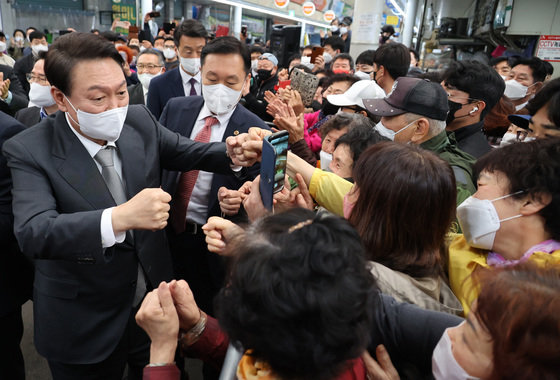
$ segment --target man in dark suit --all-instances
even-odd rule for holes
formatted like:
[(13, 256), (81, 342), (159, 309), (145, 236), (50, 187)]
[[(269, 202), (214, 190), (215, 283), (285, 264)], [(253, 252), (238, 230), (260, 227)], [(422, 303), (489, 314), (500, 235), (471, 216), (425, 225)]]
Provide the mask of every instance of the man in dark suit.
[(12, 68), (6, 65), (0, 65), (0, 111), (12, 116), (19, 110), (28, 106), (28, 100), (19, 80), (15, 74)]
[(29, 93), (30, 87), (26, 80), (26, 75), (32, 71), (35, 61), (38, 57), (39, 52), (48, 50), (48, 45), (45, 34), (39, 31), (34, 31), (29, 34), (30, 46), (32, 53), (30, 54), (24, 55), (24, 57), (15, 62), (14, 67), (14, 72), (18, 78), (24, 90), (26, 95)]
[(139, 80), (139, 83), (128, 86), (129, 98), (129, 104), (140, 104), (145, 105), (149, 87), (151, 80), (165, 72), (165, 64), (163, 54), (157, 50), (149, 48), (144, 50), (138, 55), (137, 62), (137, 72)]
[[(0, 366), (2, 373), (6, 378), (18, 380), (25, 378), (24, 362), (20, 346), (21, 339), (23, 334), (23, 323), (21, 313), (21, 305), (31, 297), (33, 271), (30, 263), (22, 254), (18, 248), (13, 229), (12, 198), (11, 194), (12, 184), (10, 172), (4, 155), (0, 154), (0, 240), (2, 244), (0, 251), (0, 337)], [(25, 129), (25, 127), (7, 114), (0, 112), (0, 149), (5, 141)]]
[(13, 179), (14, 232), (23, 253), (35, 261), (34, 297), (35, 343), (38, 352), (47, 358), (54, 379), (120, 379), (128, 362), (128, 379), (140, 379), (149, 356), (148, 338), (135, 323), (134, 316), (145, 292), (172, 278), (172, 268), (164, 228), (167, 224), (170, 196), (161, 189), (162, 168), (181, 171), (194, 169), (230, 173), (233, 165), (252, 165), (235, 144), (236, 138), (229, 138), (227, 148), (225, 143), (205, 144), (191, 141), (161, 126), (144, 106), (128, 106), (128, 94), (122, 66), (123, 60), (112, 44), (91, 33), (70, 33), (59, 38), (52, 46), (45, 61), (45, 73), (52, 86), (51, 92), (61, 112), (7, 141), (3, 147)]
[[(221, 37), (208, 43), (201, 52), (203, 96), (181, 97), (170, 99), (161, 116), (160, 122), (169, 129), (196, 141), (204, 127), (205, 119), (210, 116), (216, 118), (207, 141), (224, 141), (227, 137), (247, 132), (249, 128), (254, 126), (269, 129), (263, 121), (238, 103), (243, 88), (250, 85), (251, 60), (249, 51), (245, 44), (232, 37)], [(181, 181), (189, 173), (164, 172), (163, 189), (173, 195), (171, 210), (171, 222), (168, 228), (172, 255), (176, 276), (187, 280), (199, 305), (203, 310), (212, 313), (214, 297), (223, 284), (223, 266), (221, 257), (208, 251), (202, 226), (210, 216), (219, 216), (218, 188), (223, 187), (238, 190), (246, 180), (251, 180), (258, 174), (259, 166), (254, 166), (244, 173), (231, 173), (227, 175), (199, 172), (189, 198), (178, 204), (181, 197)], [(183, 212), (179, 221), (175, 220), (175, 213)]]
[(29, 93), (30, 101), (33, 105), (25, 108), (23, 108), (16, 112), (15, 119), (22, 123), (27, 127), (30, 127), (39, 123), (43, 119), (50, 115), (52, 115), (58, 111), (58, 107), (50, 91), (51, 86), (45, 75), (44, 66), (46, 52), (40, 52), (39, 57), (34, 66), (30, 74), (28, 75), (31, 88)]
[(162, 112), (169, 99), (176, 97), (195, 95), (201, 95), (200, 57), (202, 49), (206, 44), (208, 36), (206, 29), (199, 21), (190, 19), (180, 24), (175, 30), (174, 35), (174, 42), (177, 47), (180, 61), (180, 65), (176, 68), (169, 71), (151, 81), (148, 93), (147, 107), (158, 120)]

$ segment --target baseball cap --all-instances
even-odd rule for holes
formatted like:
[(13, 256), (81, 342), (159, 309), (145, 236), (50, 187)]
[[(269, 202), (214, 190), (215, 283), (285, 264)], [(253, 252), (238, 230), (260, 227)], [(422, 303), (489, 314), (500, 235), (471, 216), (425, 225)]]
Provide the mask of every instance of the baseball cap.
[(412, 113), (438, 120), (446, 120), (449, 109), (448, 104), (448, 95), (440, 84), (423, 79), (408, 77), (401, 77), (396, 80), (390, 93), (383, 99), (364, 99), (365, 108), (374, 115), (381, 116), (395, 116), (406, 113)]
[(529, 122), (532, 116), (528, 115), (524, 115), (512, 114), (513, 115), (508, 115), (508, 120), (518, 127), (525, 129), (529, 129)]
[(335, 94), (327, 96), (327, 100), (332, 104), (339, 107), (356, 105), (365, 109), (363, 99), (376, 99), (385, 97), (385, 93), (379, 85), (373, 81), (369, 80), (362, 80), (355, 82), (344, 94)]
[(267, 59), (268, 60), (274, 64), (276, 67), (278, 64), (278, 60), (273, 54), (269, 53), (263, 53), (259, 58), (259, 60)]

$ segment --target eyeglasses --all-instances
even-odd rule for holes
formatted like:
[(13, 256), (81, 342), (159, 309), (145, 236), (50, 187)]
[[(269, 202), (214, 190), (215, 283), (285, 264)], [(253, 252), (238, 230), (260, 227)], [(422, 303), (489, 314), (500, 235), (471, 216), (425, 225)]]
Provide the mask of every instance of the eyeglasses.
[(35, 75), (31, 73), (27, 73), (26, 76), (27, 81), (30, 83), (36, 82), (43, 85), (48, 85), (49, 83), (45, 75)]
[(137, 69), (142, 70), (146, 69), (149, 70), (153, 70), (153, 69), (162, 67), (162, 65), (146, 64), (138, 64), (137, 67)]

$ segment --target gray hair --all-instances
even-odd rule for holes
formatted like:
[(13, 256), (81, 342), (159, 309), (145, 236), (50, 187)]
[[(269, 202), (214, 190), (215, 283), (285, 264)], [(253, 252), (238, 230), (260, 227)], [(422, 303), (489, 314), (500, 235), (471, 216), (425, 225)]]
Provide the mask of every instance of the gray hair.
[(165, 59), (163, 55), (159, 50), (151, 48), (148, 48), (138, 54), (137, 61), (142, 55), (149, 54), (156, 55), (158, 58), (158, 64), (162, 66), (166, 65), (165, 64)]
[(420, 118), (423, 118), (429, 121), (429, 129), (428, 133), (426, 137), (431, 138), (441, 133), (446, 127), (446, 120), (440, 120), (429, 118), (425, 116), (417, 114), (411, 113), (406, 113), (405, 116), (407, 123), (410, 123)]

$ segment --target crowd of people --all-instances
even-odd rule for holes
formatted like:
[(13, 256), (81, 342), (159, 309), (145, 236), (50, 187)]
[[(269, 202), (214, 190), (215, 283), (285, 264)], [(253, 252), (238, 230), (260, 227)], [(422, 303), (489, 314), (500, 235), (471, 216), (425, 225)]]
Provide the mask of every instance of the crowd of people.
[[(377, 49), (350, 56), (352, 18), (335, 19), (319, 46), (304, 46), (284, 63), (263, 44), (247, 44), (246, 38), (212, 37), (199, 21), (191, 19), (154, 30), (149, 13), (139, 34), (121, 35), (111, 31), (82, 33), (70, 30), (49, 44), (44, 33), (33, 28), (0, 35), (0, 202), (3, 263), (0, 267), (0, 378), (24, 379), (22, 303), (33, 300), (35, 348), (47, 360), (53, 379), (186, 379), (185, 356), (203, 360), (203, 378), (272, 379), (557, 379), (560, 371), (560, 78), (552, 79), (552, 65), (535, 57), (495, 57), (486, 61), (454, 61), (441, 72), (424, 72), (417, 52), (393, 40), (394, 28), (383, 26)], [(262, 204), (260, 170), (264, 139), (280, 130), (289, 132), (285, 184), (273, 196), (273, 211)]]

